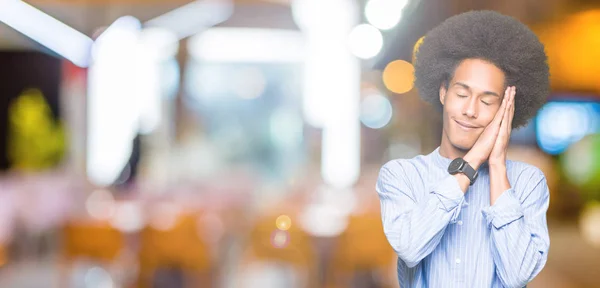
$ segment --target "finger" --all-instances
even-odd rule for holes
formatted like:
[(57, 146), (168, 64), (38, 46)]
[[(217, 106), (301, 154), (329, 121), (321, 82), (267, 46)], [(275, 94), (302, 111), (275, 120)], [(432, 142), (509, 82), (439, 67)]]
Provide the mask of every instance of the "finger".
[(515, 106), (516, 87), (513, 87), (512, 98), (511, 104), (512, 103), (509, 115), (509, 122), (508, 128), (509, 136), (512, 129), (512, 124), (516, 107)]
[(495, 134), (498, 135), (503, 133), (506, 129), (506, 125), (504, 125), (507, 121), (508, 123), (507, 115), (510, 107), (512, 90), (511, 87), (508, 87), (505, 96), (503, 104), (500, 108), (497, 114), (497, 116), (502, 116), (500, 117), (499, 118), (499, 122), (498, 122), (495, 127), (499, 127)]
[(502, 129), (507, 136), (510, 137), (512, 126), (512, 122), (514, 114), (514, 107), (515, 109), (514, 101), (514, 97), (516, 93), (516, 91), (515, 86), (511, 87), (511, 91), (510, 96), (511, 98), (508, 105), (507, 110), (506, 116), (504, 121), (506, 121), (506, 125), (503, 125), (501, 129)]
[(497, 124), (499, 126), (504, 116), (506, 110), (507, 104), (509, 100), (510, 94), (510, 87), (507, 87), (500, 107), (496, 113), (495, 118), (494, 116), (493, 122)]
[(511, 107), (511, 101), (512, 93), (512, 89), (509, 88), (509, 92), (507, 96), (507, 103), (506, 103), (502, 119), (500, 126), (500, 133), (506, 132), (506, 128), (509, 121), (509, 115)]
[[(501, 122), (503, 123), (508, 121), (508, 117), (507, 117), (510, 111), (510, 107), (512, 106), (512, 87), (509, 87), (506, 99), (506, 104), (505, 102), (504, 110)], [(504, 127), (504, 125), (501, 126)]]
[(509, 88), (509, 93), (506, 105), (506, 110), (505, 114), (503, 118), (503, 123), (505, 123), (508, 125), (503, 125), (503, 127), (510, 127), (511, 123), (511, 114), (514, 108), (514, 103), (515, 87), (513, 86)]

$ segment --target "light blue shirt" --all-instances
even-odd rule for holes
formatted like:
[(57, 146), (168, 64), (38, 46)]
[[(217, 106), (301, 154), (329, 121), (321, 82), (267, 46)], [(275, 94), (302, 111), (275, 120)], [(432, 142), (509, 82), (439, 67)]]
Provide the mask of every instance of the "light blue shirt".
[(507, 173), (511, 188), (503, 193), (494, 205), (490, 207), (490, 180), (486, 163), (479, 168), (479, 176), (473, 185), (469, 187), (467, 193), (463, 193), (456, 178), (446, 171), (451, 160), (440, 155), (439, 147), (429, 155), (423, 155), (410, 159), (399, 159), (390, 161), (381, 168), (376, 187), (380, 199), (382, 218), (385, 235), (398, 256), (398, 279), (402, 288), (421, 287), (524, 287), (541, 271), (547, 260), (549, 241), (546, 214), (549, 204), (549, 192), (544, 174), (535, 166), (515, 161), (507, 161)]

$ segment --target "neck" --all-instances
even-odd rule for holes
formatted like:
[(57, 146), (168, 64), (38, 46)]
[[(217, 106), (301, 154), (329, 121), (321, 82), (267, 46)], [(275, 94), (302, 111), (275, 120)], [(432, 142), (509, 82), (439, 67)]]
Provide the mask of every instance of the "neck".
[(439, 151), (440, 155), (446, 158), (451, 159), (462, 158), (467, 154), (468, 150), (464, 150), (456, 147), (452, 145), (447, 136), (445, 133), (443, 133)]

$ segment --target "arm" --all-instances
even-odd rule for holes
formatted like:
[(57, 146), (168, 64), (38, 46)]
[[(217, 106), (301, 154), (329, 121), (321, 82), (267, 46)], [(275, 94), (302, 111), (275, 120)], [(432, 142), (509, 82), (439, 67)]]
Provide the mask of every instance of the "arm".
[(545, 215), (549, 205), (549, 193), (545, 178), (542, 172), (536, 169), (528, 175), (520, 175), (518, 179), (526, 179), (524, 183), (517, 184), (511, 189), (506, 172), (506, 167), (490, 167), (491, 193), (493, 204), (482, 211), (491, 232), (492, 252), (496, 267), (496, 271), (503, 285), (507, 287), (523, 287), (539, 273), (545, 265), (549, 248), (549, 238)]
[(376, 187), (380, 200), (383, 226), (385, 235), (398, 256), (410, 267), (416, 266), (419, 262), (433, 251), (439, 243), (448, 224), (456, 220), (465, 201), (464, 192), (459, 185), (459, 177), (467, 177), (449, 175), (443, 178), (429, 191), (418, 191), (412, 188), (411, 182), (421, 177), (414, 172), (407, 174), (400, 161), (391, 161), (382, 167), (377, 182)]

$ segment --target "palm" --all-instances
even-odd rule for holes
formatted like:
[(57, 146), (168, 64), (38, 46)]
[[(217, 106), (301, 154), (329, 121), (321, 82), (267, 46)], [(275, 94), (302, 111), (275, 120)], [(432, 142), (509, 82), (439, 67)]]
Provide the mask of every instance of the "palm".
[(516, 89), (514, 88), (510, 90), (507, 96), (509, 97), (508, 104), (506, 108), (499, 131), (498, 136), (491, 151), (489, 161), (491, 163), (504, 163), (506, 159), (506, 154), (510, 138), (512, 127), (512, 122), (514, 114), (514, 97), (516, 93)]

